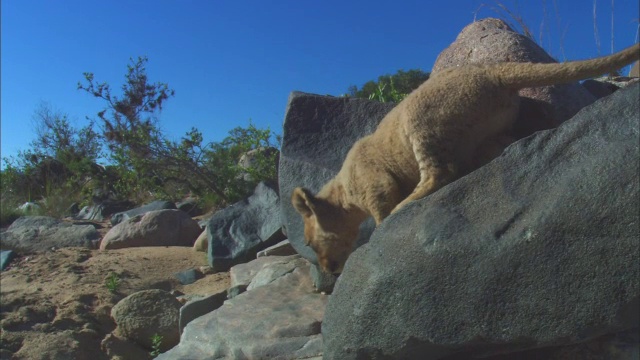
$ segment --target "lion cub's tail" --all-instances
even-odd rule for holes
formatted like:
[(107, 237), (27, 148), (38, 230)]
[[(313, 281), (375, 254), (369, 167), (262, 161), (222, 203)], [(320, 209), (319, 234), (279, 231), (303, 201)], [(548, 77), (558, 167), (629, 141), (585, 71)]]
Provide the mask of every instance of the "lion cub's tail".
[(560, 63), (502, 63), (496, 64), (490, 68), (493, 75), (497, 77), (501, 84), (507, 87), (518, 89), (529, 87), (545, 86), (571, 82), (596, 76), (619, 69), (624, 66), (636, 60), (640, 59), (640, 44), (636, 44), (628, 48), (612, 55), (602, 57), (589, 60)]

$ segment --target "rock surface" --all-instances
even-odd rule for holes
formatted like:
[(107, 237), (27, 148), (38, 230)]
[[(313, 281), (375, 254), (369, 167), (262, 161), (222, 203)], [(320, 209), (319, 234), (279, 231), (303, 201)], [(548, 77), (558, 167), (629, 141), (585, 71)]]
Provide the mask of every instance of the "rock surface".
[(260, 182), (251, 196), (224, 209), (215, 213), (206, 226), (208, 249), (208, 260), (211, 267), (217, 271), (227, 271), (231, 266), (254, 259), (258, 251), (275, 244), (284, 239), (281, 229), (280, 206), (280, 200), (276, 189), (271, 184)]
[(268, 284), (287, 274), (292, 273), (297, 268), (307, 264), (307, 260), (298, 255), (295, 255), (281, 261), (276, 261), (264, 267), (258, 271), (248, 285), (246, 290), (249, 291)]
[(240, 285), (249, 286), (258, 273), (264, 269), (275, 266), (279, 264), (285, 264), (294, 262), (301, 257), (297, 254), (292, 256), (267, 256), (261, 257), (249, 262), (233, 266), (229, 271), (230, 279), (230, 287), (235, 287)]
[(282, 241), (279, 243), (269, 247), (262, 250), (257, 253), (257, 257), (270, 256), (283, 256), (296, 255), (297, 253), (290, 243), (288, 239)]
[[(289, 240), (298, 253), (315, 263), (316, 259), (314, 251), (305, 245), (302, 220), (291, 204), (291, 195), (294, 188), (301, 186), (316, 192), (339, 171), (347, 153), (356, 140), (373, 132), (381, 120), (396, 104), (382, 103), (354, 98), (342, 98), (294, 92), (290, 95), (285, 117), (280, 158), (279, 179), (280, 192), (282, 199), (282, 220)], [(374, 227), (374, 221), (370, 220), (361, 225), (358, 244), (366, 243)]]
[(106, 219), (111, 215), (116, 213), (121, 212), (131, 207), (132, 203), (128, 201), (119, 201), (107, 200), (97, 204), (83, 207), (79, 212), (80, 213), (74, 215), (74, 218), (78, 220), (89, 220), (102, 221)]
[(101, 250), (148, 246), (193, 246), (195, 240), (201, 232), (201, 229), (195, 220), (191, 219), (187, 214), (179, 210), (161, 210), (148, 212), (142, 215), (137, 215), (122, 222), (110, 229), (100, 243)]
[(398, 358), (439, 359), (457, 353), (463, 358), (542, 347), (568, 345), (639, 327), (640, 282), (638, 225), (640, 221), (639, 138), (639, 110), (640, 84), (635, 84), (597, 102), (557, 129), (536, 134), (511, 145), (500, 158), (425, 198), (414, 202), (385, 220), (373, 235), (369, 244), (355, 251), (349, 259), (328, 305), (323, 330), (326, 359)]
[(138, 215), (142, 215), (148, 212), (152, 211), (165, 210), (176, 209), (175, 204), (169, 201), (164, 201), (158, 200), (137, 208), (132, 209), (127, 211), (117, 213), (112, 216), (110, 220), (112, 225), (116, 225), (130, 218)]
[(327, 300), (327, 296), (315, 293), (308, 274), (308, 266), (304, 265), (269, 284), (244, 293), (226, 302), (217, 310), (191, 321), (184, 330), (179, 345), (158, 357), (159, 360), (180, 359), (212, 359), (227, 358), (266, 359), (270, 358), (283, 359), (305, 359), (322, 355), (322, 341), (320, 330), (324, 310)]
[[(515, 32), (503, 21), (498, 19), (486, 18), (472, 23), (464, 28), (453, 43), (438, 56), (432, 71), (437, 72), (446, 68), (475, 63), (520, 62), (550, 63), (556, 61), (531, 39)], [(523, 89), (518, 92), (522, 98), (520, 112), (514, 128), (514, 137), (519, 139), (539, 130), (554, 128), (573, 116), (580, 109), (596, 100), (592, 94), (577, 83)]]
[(152, 337), (157, 334), (162, 337), (161, 349), (167, 350), (179, 343), (179, 312), (181, 305), (175, 297), (168, 292), (161, 290), (154, 289), (136, 292), (124, 298), (113, 307), (111, 315), (118, 327), (118, 333), (148, 349), (152, 349)]
[(53, 248), (76, 247), (96, 248), (96, 244), (100, 240), (100, 236), (95, 227), (91, 225), (76, 225), (53, 218), (44, 216), (23, 216), (14, 221), (8, 229), (0, 234), (0, 244), (3, 249), (11, 249), (17, 252), (39, 252), (48, 251)]
[(200, 298), (194, 299), (188, 302), (180, 308), (179, 317), (179, 332), (181, 334), (188, 323), (197, 318), (218, 309), (227, 299), (227, 291), (225, 290)]

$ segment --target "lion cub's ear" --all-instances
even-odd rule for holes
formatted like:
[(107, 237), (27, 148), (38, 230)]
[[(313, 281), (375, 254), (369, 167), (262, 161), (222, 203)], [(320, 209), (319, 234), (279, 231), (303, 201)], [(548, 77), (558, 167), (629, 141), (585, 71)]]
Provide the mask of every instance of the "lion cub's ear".
[(317, 200), (311, 193), (309, 190), (300, 187), (296, 187), (293, 192), (291, 200), (294, 207), (301, 215), (306, 216), (310, 216), (315, 213)]

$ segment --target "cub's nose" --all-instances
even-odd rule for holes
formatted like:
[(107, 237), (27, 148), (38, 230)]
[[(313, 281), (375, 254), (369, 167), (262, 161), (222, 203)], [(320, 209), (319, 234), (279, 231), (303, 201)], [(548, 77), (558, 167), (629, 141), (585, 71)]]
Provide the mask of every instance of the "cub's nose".
[(328, 272), (334, 275), (338, 275), (341, 273), (342, 269), (342, 268), (339, 262), (337, 261), (328, 261)]

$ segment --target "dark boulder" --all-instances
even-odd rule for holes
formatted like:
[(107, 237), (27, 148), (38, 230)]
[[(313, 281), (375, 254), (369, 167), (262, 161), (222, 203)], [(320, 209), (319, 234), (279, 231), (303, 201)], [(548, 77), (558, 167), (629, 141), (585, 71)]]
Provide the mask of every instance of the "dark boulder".
[(215, 213), (208, 222), (206, 227), (208, 246), (208, 257), (209, 265), (217, 271), (226, 271), (233, 265), (255, 259), (257, 252), (282, 241), (284, 237), (281, 230), (282, 226), (280, 214), (280, 199), (276, 188), (268, 183), (260, 182), (250, 197)]
[(402, 358), (413, 359), (440, 359), (454, 354), (461, 359), (530, 349), (574, 344), (639, 327), (640, 280), (638, 227), (640, 223), (639, 112), (640, 84), (635, 84), (589, 106), (555, 130), (544, 131), (513, 144), (496, 160), (425, 198), (414, 202), (385, 220), (374, 233), (369, 243), (355, 251), (348, 260), (328, 305), (323, 326), (326, 359)]

